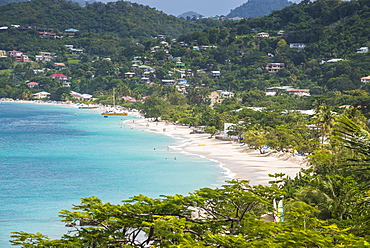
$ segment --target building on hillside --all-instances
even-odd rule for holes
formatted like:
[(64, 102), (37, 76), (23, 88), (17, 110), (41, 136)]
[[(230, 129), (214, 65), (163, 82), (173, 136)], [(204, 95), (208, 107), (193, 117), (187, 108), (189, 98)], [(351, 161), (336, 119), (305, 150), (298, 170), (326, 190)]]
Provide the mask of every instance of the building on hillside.
[(128, 72), (124, 73), (124, 78), (133, 78), (136, 74), (132, 72)]
[(40, 84), (36, 82), (30, 82), (26, 84), (28, 85), (27, 86), (30, 88), (34, 88), (38, 86)]
[(51, 93), (45, 92), (39, 92), (34, 94), (33, 93), (34, 98), (39, 99), (45, 99), (49, 98), (50, 94)]
[(71, 82), (63, 82), (62, 85), (62, 87), (71, 87)]
[(141, 79), (141, 83), (146, 84), (150, 84), (150, 78), (146, 77), (142, 77)]
[(211, 74), (212, 72), (212, 77), (215, 78), (220, 78), (221, 74), (221, 72), (219, 71), (212, 71)]
[(185, 67), (185, 63), (181, 62), (176, 62), (176, 68), (184, 68)]
[(286, 91), (298, 96), (310, 96), (310, 89), (287, 89)]
[(8, 56), (10, 57), (14, 57), (15, 59), (15, 57), (23, 55), (23, 52), (14, 50), (10, 51), (7, 51)]
[(56, 57), (55, 54), (56, 53), (46, 52), (40, 52), (38, 56), (37, 54), (35, 57), (36, 62), (49, 62)]
[(176, 84), (176, 81), (171, 79), (162, 79), (161, 81), (163, 85), (172, 85)]
[(7, 57), (7, 52), (4, 50), (0, 50), (0, 57)]
[(368, 47), (362, 47), (358, 49), (357, 49), (356, 53), (366, 53), (370, 50), (369, 49)]
[(304, 43), (291, 43), (289, 44), (290, 48), (295, 49), (300, 49), (298, 50), (304, 49), (307, 45)]
[(291, 89), (295, 89), (294, 88), (293, 86), (282, 86), (278, 87), (271, 87), (267, 88), (265, 92), (266, 94), (266, 96), (274, 96), (278, 94), (278, 92), (284, 92)]
[(226, 91), (218, 90), (216, 91), (211, 92), (209, 96), (210, 100), (210, 106), (213, 107), (216, 103), (220, 104), (225, 99), (230, 98), (234, 96), (234, 93)]
[(68, 77), (62, 74), (53, 74), (48, 77), (50, 77), (55, 79), (61, 82), (64, 82), (68, 80)]
[(79, 30), (71, 28), (69, 29), (64, 30), (64, 32), (69, 33), (75, 33), (79, 31)]
[(72, 48), (71, 50), (70, 48), (71, 54), (77, 54), (75, 55), (82, 54), (83, 53), (83, 49), (78, 49)]
[(65, 64), (63, 63), (54, 63), (54, 65), (55, 69), (60, 70), (66, 69), (65, 68)]
[(361, 80), (362, 83), (366, 83), (370, 82), (370, 76), (366, 76), (368, 77), (362, 77)]
[(266, 66), (266, 70), (270, 73), (276, 73), (283, 68), (284, 68), (285, 64), (284, 66), (284, 63), (267, 63)]
[(344, 60), (342, 59), (331, 59), (329, 60), (328, 60), (324, 63), (334, 63)]
[(257, 33), (256, 36), (256, 38), (268, 38), (269, 36), (269, 34), (265, 32), (260, 32), (262, 33)]
[(39, 32), (39, 35), (42, 37), (50, 37), (55, 38), (56, 37), (56, 33), (46, 32)]
[(285, 31), (283, 30), (281, 30), (277, 32), (277, 36), (285, 36)]

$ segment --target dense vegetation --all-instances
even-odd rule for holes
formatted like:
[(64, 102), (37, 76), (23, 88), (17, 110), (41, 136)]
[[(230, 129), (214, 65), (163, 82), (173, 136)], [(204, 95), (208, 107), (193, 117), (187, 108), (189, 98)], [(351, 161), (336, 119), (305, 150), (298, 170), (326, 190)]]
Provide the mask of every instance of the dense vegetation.
[(160, 35), (165, 35), (176, 36), (197, 30), (197, 25), (195, 24), (183, 21), (173, 16), (166, 15), (148, 6), (141, 5), (125, 1), (110, 2), (106, 4), (97, 2), (81, 7), (77, 3), (69, 1), (59, 0), (52, 1), (48, 0), (37, 0), (33, 1), (10, 4), (1, 7), (0, 23), (5, 24), (17, 24), (23, 26), (35, 26), (56, 31), (64, 31), (65, 29), (74, 28), (80, 30), (84, 33), (90, 33), (109, 34), (123, 38), (128, 37), (133, 38), (148, 37)]
[[(95, 197), (85, 199), (71, 211), (62, 211), (62, 217), (67, 223), (90, 222), (90, 228), (78, 228), (77, 236), (65, 236), (59, 240), (50, 241), (40, 234), (15, 233), (13, 243), (39, 247), (89, 246), (94, 247), (142, 247), (148, 244), (163, 247), (265, 247), (368, 247), (369, 234), (369, 148), (370, 136), (368, 127), (370, 94), (369, 85), (361, 82), (361, 78), (370, 75), (370, 53), (355, 53), (360, 47), (369, 46), (370, 31), (369, 0), (348, 1), (324, 0), (294, 4), (263, 18), (243, 20), (239, 22), (223, 22), (206, 19), (182, 21), (167, 16), (145, 6), (121, 2), (105, 4), (95, 3), (82, 8), (75, 4), (59, 0), (36, 0), (1, 7), (0, 26), (15, 24), (44, 26), (55, 29), (58, 37), (41, 37), (35, 29), (10, 28), (0, 32), (0, 48), (4, 50), (20, 50), (34, 61), (25, 63), (15, 61), (9, 57), (0, 58), (0, 98), (33, 99), (33, 94), (42, 91), (51, 92), (50, 100), (81, 101), (88, 103), (112, 104), (113, 94), (118, 105), (140, 109), (146, 117), (202, 126), (213, 136), (226, 123), (234, 123), (231, 129), (226, 131), (248, 145), (263, 152), (266, 146), (278, 151), (286, 151), (308, 155), (312, 168), (291, 179), (275, 174), (272, 186), (249, 186), (247, 181), (231, 182), (219, 189), (200, 189), (187, 196), (168, 196), (158, 199), (136, 196), (118, 205), (103, 203)], [(268, 223), (259, 219), (263, 214), (275, 212), (272, 202), (284, 198), (286, 213), (282, 222)], [(266, 95), (267, 88), (287, 86), (310, 90), (310, 96), (300, 96), (279, 87), (274, 96)], [(230, 91), (235, 94), (211, 105), (210, 93), (215, 90)], [(70, 87), (63, 87), (60, 82), (48, 76), (60, 72), (69, 77)], [(36, 56), (41, 52), (50, 52), (56, 55), (51, 61), (35, 62)], [(87, 100), (72, 98), (71, 91), (93, 94), (93, 99)], [(283, 67), (272, 73), (266, 70), (267, 63), (284, 63)], [(83, 49), (83, 54), (73, 54), (65, 45)], [(304, 49), (289, 48), (290, 43), (305, 43)], [(298, 110), (314, 109), (314, 115), (303, 115)], [(79, 29), (72, 35), (62, 31), (71, 27)], [(132, 103), (121, 97), (127, 95), (140, 101)], [(269, 32), (269, 37), (256, 38), (258, 32)], [(142, 232), (147, 234), (146, 240), (135, 239)], [(28, 82), (38, 82), (38, 86), (29, 89)], [(185, 79), (187, 84), (181, 86), (174, 83)], [(56, 68), (55, 62), (64, 63), (63, 68)], [(249, 107), (265, 107), (256, 112)], [(126, 72), (134, 72), (133, 77), (126, 77)], [(145, 23), (137, 21), (140, 14)], [(20, 17), (18, 13), (29, 13)]]
[(265, 16), (269, 15), (272, 11), (279, 10), (280, 10), (294, 3), (291, 2), (286, 0), (248, 0), (247, 2), (236, 8), (230, 11), (230, 13), (226, 16), (227, 18), (238, 17), (252, 18)]

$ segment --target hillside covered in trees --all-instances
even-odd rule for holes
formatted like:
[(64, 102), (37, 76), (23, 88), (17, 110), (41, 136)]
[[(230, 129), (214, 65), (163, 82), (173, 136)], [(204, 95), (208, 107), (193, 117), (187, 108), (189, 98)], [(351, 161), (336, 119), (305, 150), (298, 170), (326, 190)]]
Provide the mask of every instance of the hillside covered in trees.
[(89, 33), (112, 34), (122, 38), (128, 37), (133, 38), (147, 37), (156, 36), (160, 34), (173, 36), (175, 37), (181, 34), (188, 33), (198, 30), (197, 25), (183, 21), (173, 16), (169, 16), (150, 7), (125, 1), (110, 2), (106, 4), (96, 2), (82, 7), (75, 2), (60, 0), (53, 1), (47, 0), (37, 0), (10, 4), (0, 7), (1, 14), (0, 21), (3, 25), (17, 24), (23, 26), (35, 26), (46, 29), (63, 30), (73, 28)]

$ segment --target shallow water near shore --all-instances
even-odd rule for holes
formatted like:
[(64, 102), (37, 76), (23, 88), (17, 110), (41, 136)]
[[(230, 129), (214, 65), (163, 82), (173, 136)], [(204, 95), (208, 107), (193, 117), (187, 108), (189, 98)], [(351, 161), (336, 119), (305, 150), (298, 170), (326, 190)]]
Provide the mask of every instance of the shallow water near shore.
[(80, 203), (80, 198), (94, 196), (101, 198), (105, 202), (117, 203), (131, 196), (142, 194), (152, 197), (162, 195), (184, 194), (203, 187), (214, 187), (223, 183), (227, 178), (221, 167), (216, 163), (197, 156), (184, 153), (178, 150), (167, 149), (172, 146), (178, 146), (180, 141), (164, 135), (133, 129), (122, 121), (133, 119), (129, 116), (111, 116), (105, 118), (93, 110), (85, 110), (47, 105), (12, 103), (4, 102), (0, 107), (0, 247), (10, 247), (9, 240), (12, 231), (39, 232), (56, 239), (69, 230), (60, 220), (58, 214), (61, 209), (71, 209), (72, 205)]

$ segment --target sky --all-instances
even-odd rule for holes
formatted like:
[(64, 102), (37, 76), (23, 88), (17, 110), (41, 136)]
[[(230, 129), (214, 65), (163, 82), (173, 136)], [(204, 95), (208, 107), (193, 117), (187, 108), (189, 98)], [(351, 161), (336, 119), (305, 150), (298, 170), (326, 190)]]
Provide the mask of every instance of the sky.
[(190, 11), (194, 11), (201, 15), (206, 16), (226, 15), (233, 9), (247, 2), (247, 0), (131, 0), (131, 2), (134, 2), (152, 7), (171, 15), (177, 16), (186, 12)]

